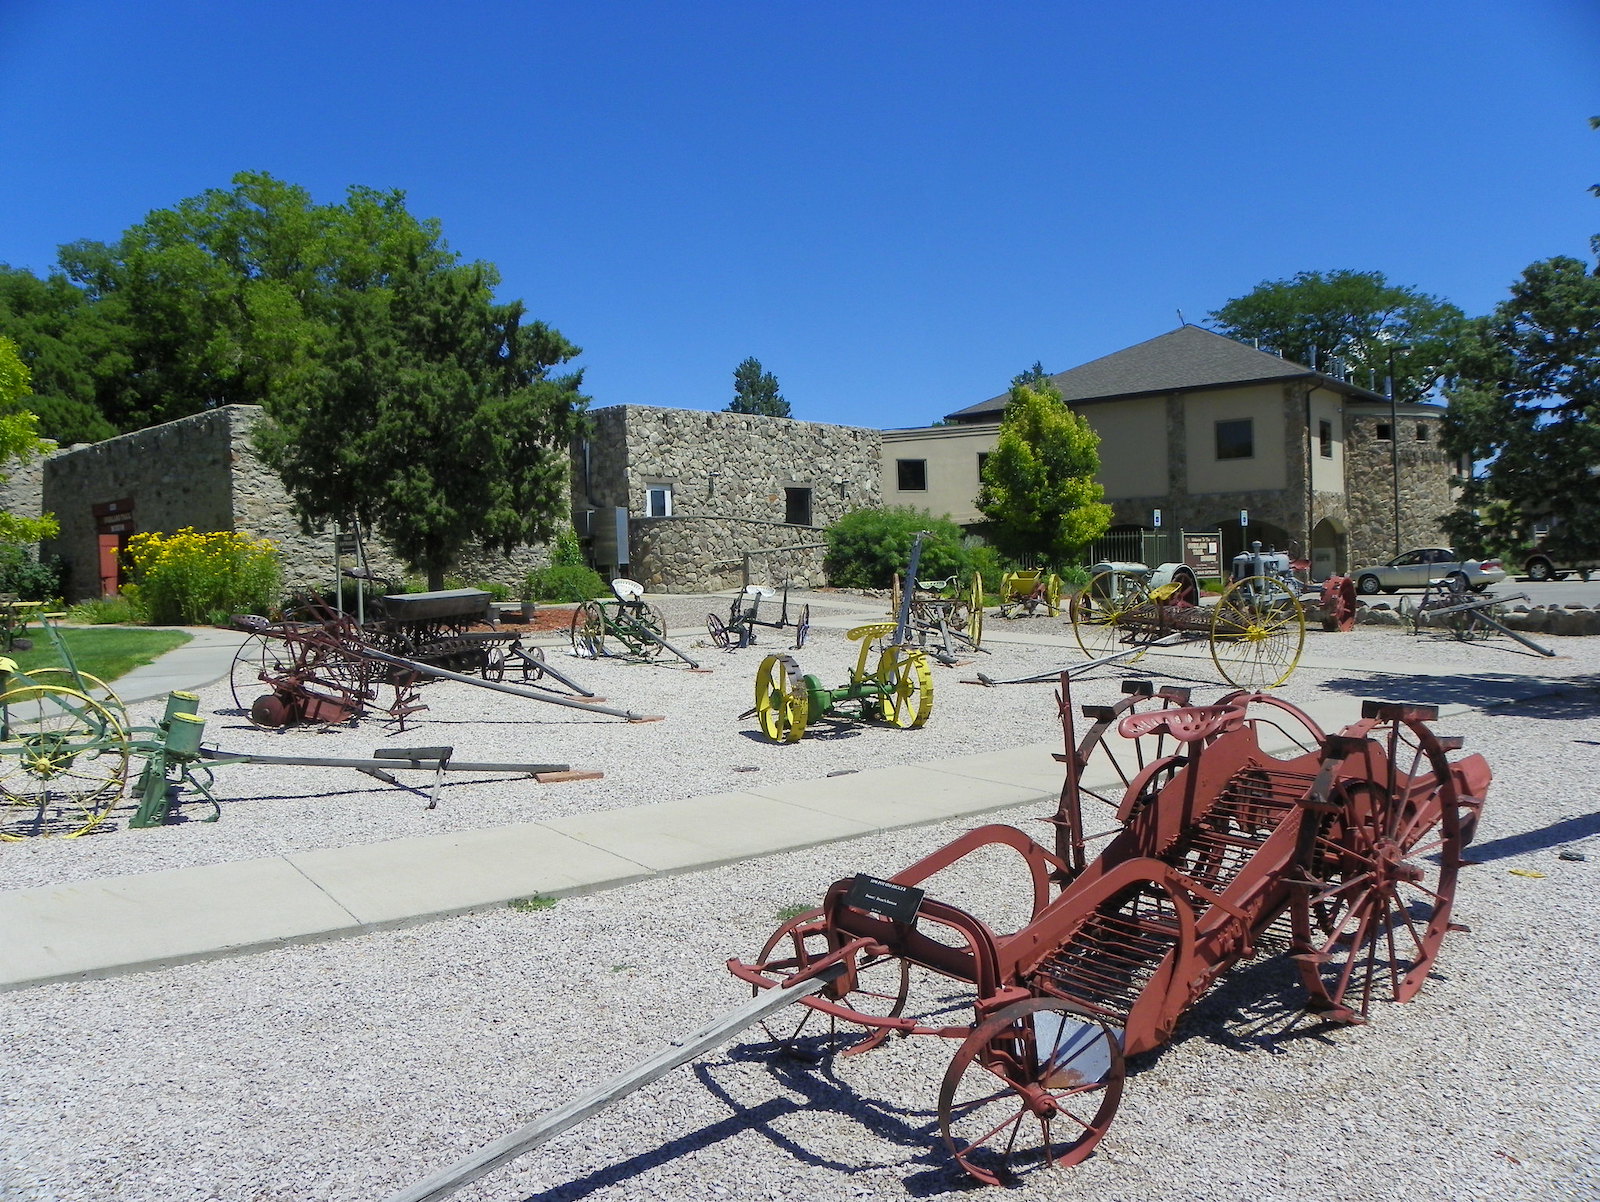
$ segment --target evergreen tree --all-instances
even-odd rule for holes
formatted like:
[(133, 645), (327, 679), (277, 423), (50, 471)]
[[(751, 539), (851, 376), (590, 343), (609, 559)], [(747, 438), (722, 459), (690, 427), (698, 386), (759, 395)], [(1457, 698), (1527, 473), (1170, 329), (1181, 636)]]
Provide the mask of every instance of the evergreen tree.
[(731, 412), (787, 418), (791, 416), (790, 405), (779, 393), (779, 385), (774, 375), (764, 371), (758, 359), (750, 357), (740, 363), (734, 372), (734, 397), (726, 409)]

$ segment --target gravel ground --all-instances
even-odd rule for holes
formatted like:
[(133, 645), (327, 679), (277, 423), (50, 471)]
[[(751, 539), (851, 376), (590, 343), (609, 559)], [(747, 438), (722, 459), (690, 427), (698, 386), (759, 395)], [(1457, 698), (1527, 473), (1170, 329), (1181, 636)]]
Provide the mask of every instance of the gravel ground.
[[(722, 962), (755, 952), (788, 908), (812, 904), (830, 881), (854, 871), (889, 874), (972, 825), (964, 821), (898, 832), (573, 898), (539, 911), (499, 910), (325, 944), (1, 995), (0, 1198), (99, 1200), (380, 1199), (550, 1109), (743, 998)], [(1414, 1004), (1382, 1008), (1364, 1028), (1317, 1027), (1300, 1012), (1298, 979), (1280, 954), (1251, 961), (1188, 1016), (1170, 1047), (1134, 1062), (1116, 1124), (1088, 1163), (1011, 1192), (1022, 1197), (1221, 1199), (1586, 1199), (1600, 1197), (1600, 1044), (1592, 1017), (1600, 835), (1600, 639), (1544, 639), (1560, 656), (1546, 661), (1501, 640), (1481, 646), (1366, 627), (1348, 636), (1308, 634), (1305, 663), (1281, 694), (1290, 699), (1382, 697), (1476, 706), (1440, 726), (1489, 758), (1496, 777), (1455, 913), (1472, 931), (1448, 938), (1438, 971)], [(258, 732), (239, 719), (226, 683), (203, 692), (209, 739), (231, 749), (348, 756), (374, 746), (452, 742), (461, 758), (558, 760), (606, 771), (605, 780), (546, 786), (504, 779), (451, 782), (436, 809), (343, 770), (218, 769), (223, 820), (57, 841), (0, 845), (0, 879), (14, 888), (506, 823), (1005, 747), (1061, 737), (1048, 686), (987, 689), (955, 683), (976, 670), (998, 677), (1073, 661), (1059, 622), (990, 620), (994, 653), (967, 667), (937, 668), (934, 716), (920, 732), (837, 726), (789, 747), (768, 746), (743, 720), (760, 651), (785, 635), (763, 630), (762, 647), (732, 654), (693, 648), (713, 672), (563, 660), (573, 674), (618, 704), (669, 719), (635, 726), (445, 683), (425, 690), (430, 710), (399, 736), (374, 723), (338, 732)], [(813, 1065), (777, 1058), (758, 1029), (456, 1195), (475, 1199), (925, 1197), (971, 1192), (937, 1137), (936, 1093), (954, 1045), (920, 1038)], [(837, 597), (812, 597), (814, 641), (795, 657), (828, 684), (842, 683), (854, 656), (841, 631), (858, 621)], [(939, 894), (1003, 918), (1008, 878), (977, 865)], [(1193, 684), (1200, 702), (1223, 691), (1210, 663), (1161, 660), (1157, 681)], [(1095, 672), (1074, 699), (1108, 702), (1132, 670)], [(702, 623), (706, 599), (664, 598), (674, 630)], [(1528, 686), (1529, 676), (1554, 683), (1539, 700), (1487, 706)], [(999, 817), (1038, 832), (1038, 807)], [(927, 982), (913, 999), (937, 1009), (944, 990)]]

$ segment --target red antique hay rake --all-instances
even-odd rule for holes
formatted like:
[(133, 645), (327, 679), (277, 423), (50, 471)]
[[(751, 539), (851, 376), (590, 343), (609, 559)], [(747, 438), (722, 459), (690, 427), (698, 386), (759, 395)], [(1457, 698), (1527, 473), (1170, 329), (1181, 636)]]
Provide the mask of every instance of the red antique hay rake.
[[(1433, 707), (1366, 703), (1362, 720), (1330, 738), (1297, 708), (1262, 694), (1234, 693), (1212, 706), (1188, 706), (1187, 690), (1150, 691), (1143, 686), (1114, 706), (1086, 711), (1094, 724), (1068, 755), (1054, 853), (1008, 826), (983, 826), (882, 882), (863, 876), (834, 883), (820, 907), (783, 925), (753, 961), (730, 961), (730, 971), (759, 989), (796, 985), (838, 966), (843, 974), (802, 1005), (832, 1021), (858, 1024), (868, 1032), (849, 1052), (865, 1051), (892, 1035), (934, 1035), (960, 1041), (939, 1092), (939, 1127), (957, 1162), (980, 1181), (999, 1184), (1032, 1167), (1079, 1163), (1105, 1134), (1123, 1091), (1124, 1059), (1169, 1041), (1182, 1014), (1270, 936), (1286, 937), (1313, 1010), (1334, 1022), (1363, 1022), (1377, 1000), (1407, 1001), (1422, 987), (1448, 930), (1456, 877), (1491, 775), (1483, 758), (1446, 759), (1460, 743), (1432, 733)], [(966, 910), (935, 900), (924, 888), (944, 870), (992, 846), (1018, 853), (1032, 894), (1032, 917), (1014, 933), (1000, 934)], [(971, 1024), (931, 1026), (904, 1014), (913, 967), (963, 984), (974, 993)], [(1081, 797), (1112, 798), (1082, 783), (1091, 776), (1119, 781), (1115, 827), (1097, 858), (1086, 860)], [(1262, 750), (1268, 732), (1300, 744), (1287, 759)], [(1063, 722), (1072, 748), (1071, 707), (1062, 702)]]
[[(602, 1087), (396, 1197), (394, 1202), (439, 1198), (748, 1027), (796, 1004), (788, 1031), (767, 1030), (783, 1048), (812, 1052), (808, 1023), (861, 1029), (844, 1054), (868, 1052), (893, 1036), (938, 1036), (957, 1044), (937, 1096), (942, 1139), (967, 1173), (986, 1184), (1006, 1183), (1033, 1169), (1081, 1162), (1105, 1135), (1123, 1093), (1125, 1058), (1166, 1044), (1184, 1013), (1259, 947), (1287, 945), (1312, 1011), (1333, 1022), (1361, 1023), (1378, 1001), (1408, 1002), (1424, 984), (1449, 930), (1457, 876), (1491, 777), (1482, 756), (1448, 759), (1460, 743), (1433, 733), (1434, 707), (1367, 702), (1361, 720), (1328, 737), (1298, 708), (1262, 693), (1235, 692), (1208, 706), (1190, 706), (1188, 691), (1130, 682), (1116, 706), (1085, 708), (1091, 726), (1077, 740), (1065, 672), (1058, 697), (1067, 750), (1053, 851), (1008, 825), (981, 826), (885, 880), (860, 874), (831, 885), (820, 906), (783, 923), (752, 960), (729, 960), (729, 970), (754, 990), (752, 1001)], [(1018, 858), (1028, 916), (1009, 934), (929, 892), (947, 869), (993, 878), (987, 853)], [(929, 1014), (911, 1014), (913, 972), (945, 981)], [(1089, 835), (1081, 813), (1084, 798), (1115, 807), (1111, 829)], [(971, 1002), (971, 1022), (952, 1024), (949, 981)]]

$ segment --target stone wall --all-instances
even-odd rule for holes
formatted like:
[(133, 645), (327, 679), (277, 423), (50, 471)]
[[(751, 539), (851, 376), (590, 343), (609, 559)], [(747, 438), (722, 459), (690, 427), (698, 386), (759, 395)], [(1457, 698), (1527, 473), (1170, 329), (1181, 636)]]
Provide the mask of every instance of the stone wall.
[[(822, 531), (849, 511), (881, 504), (882, 439), (880, 431), (716, 411), (681, 410), (628, 405), (594, 410), (591, 437), (574, 454), (575, 507), (626, 507), (630, 515), (630, 572), (654, 591), (689, 592), (737, 586), (741, 582), (743, 557), (748, 551), (822, 541)], [(755, 583), (771, 583), (792, 572), (794, 583), (821, 583), (820, 553), (797, 553), (793, 561), (751, 567)], [(786, 489), (810, 489), (811, 525), (787, 524)], [(668, 517), (645, 518), (647, 491), (653, 485), (672, 488), (672, 513)]]
[(631, 521), (631, 574), (653, 592), (703, 592), (742, 587), (745, 582), (746, 557), (749, 562), (749, 583), (781, 587), (785, 582), (799, 588), (825, 585), (823, 566), (825, 548), (807, 545), (823, 543), (822, 531), (808, 527), (740, 519), (675, 517)]
[[(1398, 458), (1399, 512), (1399, 550), (1448, 544), (1438, 520), (1451, 509), (1451, 462), (1440, 441), (1440, 414), (1404, 406), (1395, 422), (1386, 410), (1347, 409), (1344, 427), (1349, 528), (1349, 550), (1351, 567), (1386, 561), (1396, 553), (1395, 462)], [(1397, 439), (1378, 438), (1378, 426), (1396, 426)], [(1428, 432), (1424, 439), (1415, 437), (1419, 426)]]

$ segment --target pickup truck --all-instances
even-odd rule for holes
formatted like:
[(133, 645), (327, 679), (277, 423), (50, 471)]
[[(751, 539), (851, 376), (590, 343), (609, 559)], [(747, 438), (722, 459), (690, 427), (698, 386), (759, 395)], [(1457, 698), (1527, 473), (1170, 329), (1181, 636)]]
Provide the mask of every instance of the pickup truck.
[(1535, 582), (1563, 579), (1572, 572), (1577, 572), (1583, 581), (1589, 580), (1591, 572), (1600, 572), (1600, 556), (1575, 557), (1570, 559), (1551, 555), (1539, 547), (1527, 552), (1523, 558), (1523, 575)]

